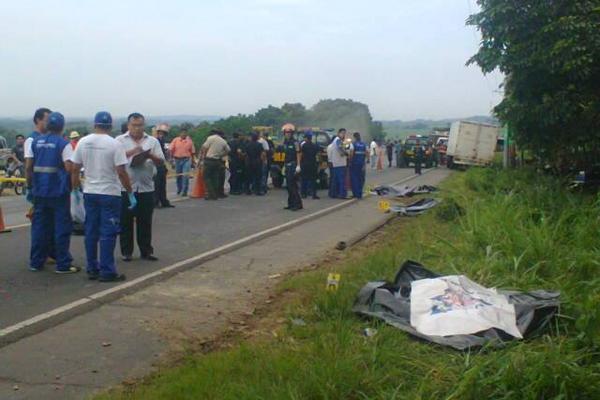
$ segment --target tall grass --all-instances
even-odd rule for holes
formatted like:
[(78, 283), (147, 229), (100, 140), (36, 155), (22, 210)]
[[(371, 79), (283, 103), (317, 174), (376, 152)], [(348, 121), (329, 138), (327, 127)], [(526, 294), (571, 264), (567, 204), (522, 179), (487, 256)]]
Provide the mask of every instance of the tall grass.
[[(500, 171), (492, 169), (474, 169), (454, 176), (444, 184), (442, 194), (446, 199), (437, 211), (417, 219), (399, 222), (387, 227), (379, 243), (361, 248), (359, 254), (336, 267), (342, 274), (342, 284), (337, 294), (323, 291), (327, 268), (288, 279), (279, 289), (298, 293), (300, 298), (286, 305), (287, 318), (304, 318), (306, 327), (287, 323), (272, 340), (238, 344), (234, 349), (206, 355), (193, 355), (180, 367), (164, 370), (130, 392), (113, 393), (105, 397), (144, 399), (513, 399), (600, 399), (600, 372), (598, 346), (600, 330), (599, 230), (600, 201), (595, 197), (568, 193), (560, 181), (531, 171)], [(539, 288), (561, 291), (564, 305), (559, 318), (543, 336), (510, 344), (506, 348), (463, 353), (415, 340), (396, 329), (379, 322), (360, 319), (350, 311), (356, 292), (366, 281), (383, 278), (392, 279), (400, 262), (409, 258), (419, 261), (439, 272), (464, 274), (484, 285), (525, 290)], [(377, 328), (377, 335), (368, 338), (361, 334), (365, 327)]]

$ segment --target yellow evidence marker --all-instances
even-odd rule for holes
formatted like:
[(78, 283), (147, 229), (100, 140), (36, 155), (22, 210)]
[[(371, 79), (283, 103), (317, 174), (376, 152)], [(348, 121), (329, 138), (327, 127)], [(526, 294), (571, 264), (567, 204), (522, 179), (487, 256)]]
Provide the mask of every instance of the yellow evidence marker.
[(389, 201), (385, 201), (383, 200), (378, 202), (378, 206), (379, 210), (383, 211), (384, 212), (388, 212), (390, 209), (390, 205)]
[(327, 279), (326, 290), (329, 291), (337, 291), (337, 290), (339, 286), (339, 282), (341, 278), (341, 274), (337, 273), (329, 273)]

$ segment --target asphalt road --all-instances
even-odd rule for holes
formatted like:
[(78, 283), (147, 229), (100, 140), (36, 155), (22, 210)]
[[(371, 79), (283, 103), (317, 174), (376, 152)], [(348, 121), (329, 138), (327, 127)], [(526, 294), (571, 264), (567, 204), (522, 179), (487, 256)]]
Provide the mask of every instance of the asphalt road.
[[(118, 269), (131, 279), (228, 243), (330, 206), (340, 201), (328, 198), (323, 190), (321, 200), (304, 200), (305, 210), (298, 212), (283, 211), (287, 195), (285, 190), (271, 190), (267, 196), (235, 196), (216, 202), (193, 199), (176, 202), (176, 208), (155, 210), (153, 243), (156, 255), (161, 259), (157, 262), (146, 262), (136, 258), (130, 263), (118, 262)], [(47, 266), (43, 272), (35, 273), (28, 271), (30, 227), (22, 227), (0, 235), (0, 329), (102, 290), (109, 288), (113, 284), (88, 281), (84, 272), (72, 275), (58, 275), (53, 273), (53, 266)], [(368, 172), (367, 185), (396, 182), (413, 174), (413, 169), (389, 169), (379, 173)], [(7, 197), (0, 200), (6, 214), (14, 219), (20, 213), (24, 214), (27, 207), (22, 197), (16, 198)], [(85, 266), (83, 236), (74, 236), (70, 245), (75, 265)]]

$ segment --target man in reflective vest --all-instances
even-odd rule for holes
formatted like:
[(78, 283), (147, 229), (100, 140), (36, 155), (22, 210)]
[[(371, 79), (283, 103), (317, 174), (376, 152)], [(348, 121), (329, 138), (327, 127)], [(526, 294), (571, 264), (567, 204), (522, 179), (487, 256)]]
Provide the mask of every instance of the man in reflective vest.
[(28, 200), (33, 203), (34, 209), (32, 221), (30, 265), (30, 270), (35, 271), (41, 270), (48, 255), (50, 244), (54, 240), (56, 259), (56, 273), (65, 274), (80, 272), (80, 268), (72, 265), (72, 257), (69, 250), (72, 225), (70, 210), (69, 187), (70, 158), (73, 150), (62, 136), (64, 125), (64, 116), (57, 112), (53, 112), (48, 115), (47, 133), (38, 136), (33, 139), (31, 146), (33, 157), (27, 160), (28, 178), (28, 186), (32, 187), (32, 191), (28, 192)]
[(365, 183), (366, 161), (366, 157), (367, 147), (365, 143), (361, 141), (361, 137), (359, 132), (355, 132), (353, 135), (355, 140), (354, 140), (352, 156), (350, 167), (351, 188), (352, 188), (353, 197), (360, 199), (363, 197), (363, 188)]

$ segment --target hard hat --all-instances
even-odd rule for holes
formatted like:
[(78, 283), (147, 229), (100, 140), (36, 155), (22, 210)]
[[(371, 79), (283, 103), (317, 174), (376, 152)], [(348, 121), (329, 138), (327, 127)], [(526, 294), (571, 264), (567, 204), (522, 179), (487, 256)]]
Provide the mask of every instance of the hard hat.
[(48, 118), (47, 129), (52, 132), (60, 132), (63, 130), (65, 122), (64, 116), (61, 113), (57, 112), (53, 112), (51, 113), (50, 113)]
[(112, 117), (110, 113), (105, 111), (99, 111), (95, 116), (94, 120), (94, 124), (103, 127), (108, 128), (112, 127)]
[(80, 134), (76, 131), (72, 131), (69, 136), (70, 139), (76, 139), (80, 137)]
[(281, 129), (283, 132), (288, 131), (295, 131), (296, 129), (294, 125), (290, 123), (287, 123), (283, 125)]
[(158, 132), (161, 131), (167, 133), (168, 133), (170, 129), (169, 125), (165, 123), (161, 123), (156, 127), (156, 131)]

